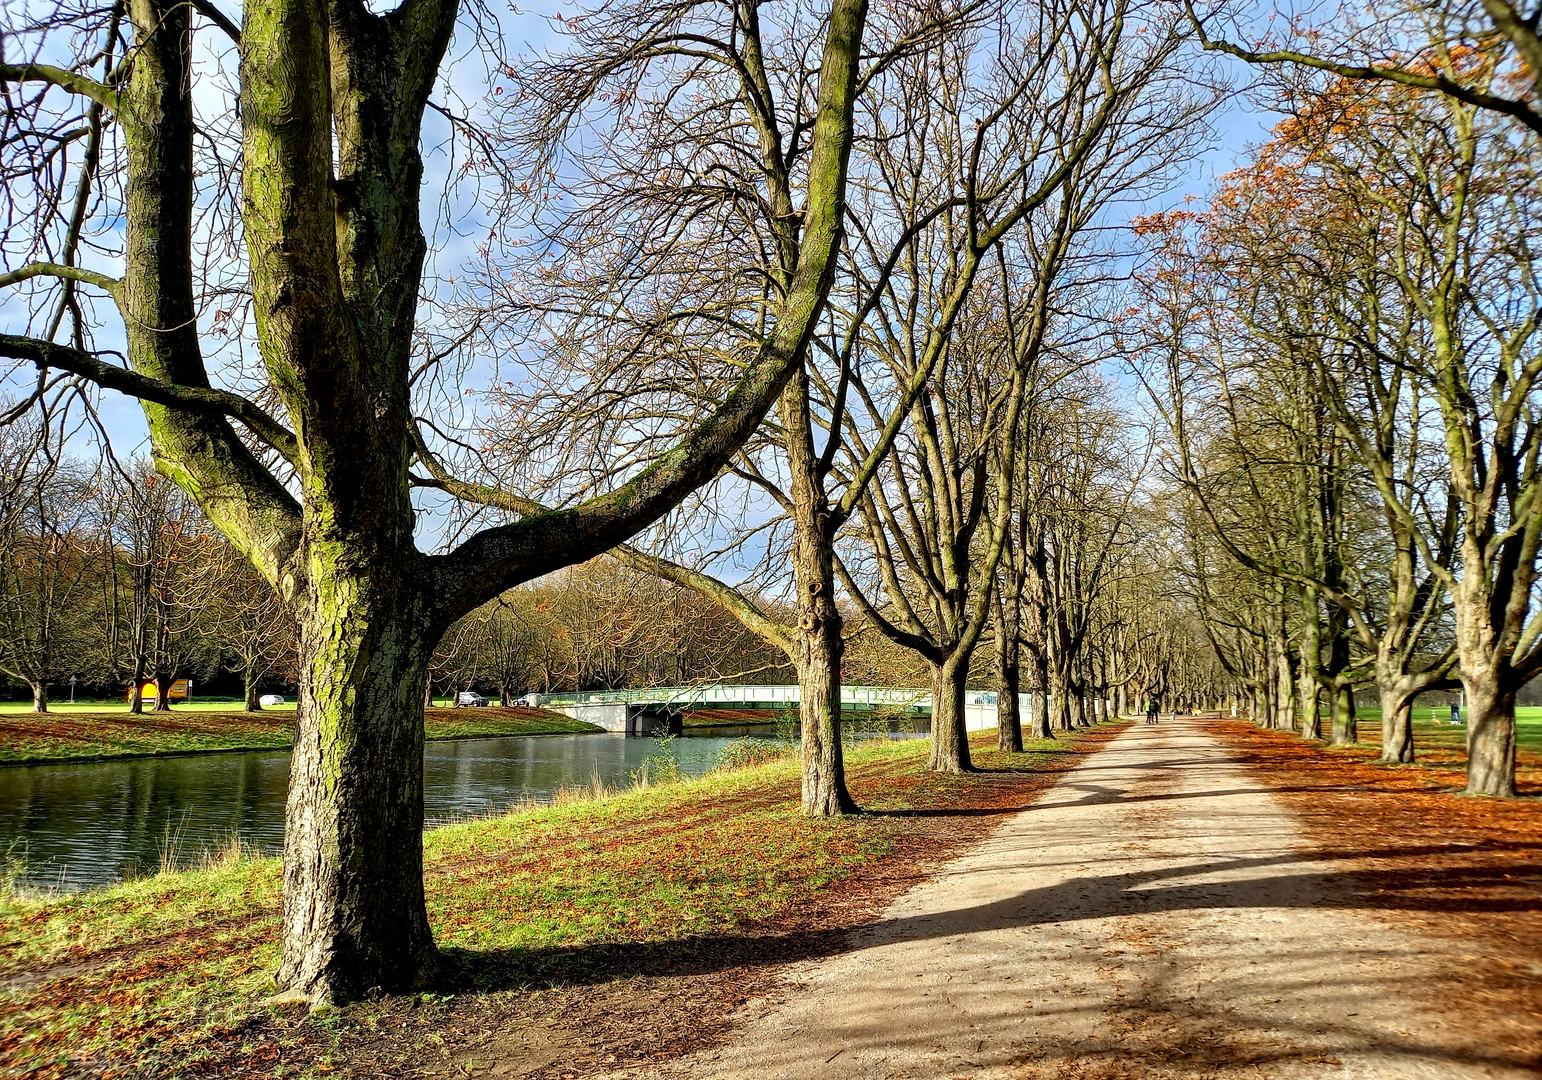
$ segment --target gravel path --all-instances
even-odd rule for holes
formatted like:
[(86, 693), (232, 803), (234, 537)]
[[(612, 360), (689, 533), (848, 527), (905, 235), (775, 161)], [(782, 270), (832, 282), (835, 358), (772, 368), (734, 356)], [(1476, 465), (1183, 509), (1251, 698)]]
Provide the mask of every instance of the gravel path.
[(1291, 815), (1194, 720), (1134, 726), (1051, 789), (1035, 807), (1008, 820), (976, 849), (900, 899), (842, 955), (793, 966), (782, 998), (747, 1005), (736, 1041), (676, 1063), (670, 1073), (698, 1078), (1076, 1078), (1533, 1077), (1538, 1073), (1516, 1066), (1517, 1047), (1484, 1047), (1462, 1022), (1463, 1001), (1440, 1001), (1440, 972), (1460, 960), (1460, 945), (1415, 934), (1359, 906), (1341, 870), (1314, 860)]

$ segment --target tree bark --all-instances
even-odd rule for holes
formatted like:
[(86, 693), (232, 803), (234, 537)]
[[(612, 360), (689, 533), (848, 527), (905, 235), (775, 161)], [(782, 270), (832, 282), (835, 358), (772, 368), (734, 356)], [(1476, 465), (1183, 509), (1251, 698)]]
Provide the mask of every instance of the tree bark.
[(963, 662), (947, 662), (931, 665), (933, 690), (932, 733), (929, 770), (945, 772), (965, 772), (973, 770), (965, 725), (964, 702), (965, 680), (968, 666), (966, 658)]
[(800, 718), (802, 765), (802, 812), (809, 816), (835, 816), (857, 812), (859, 808), (846, 789), (840, 728), (841, 704), (840, 678), (842, 645), (839, 613), (834, 613), (834, 622), (803, 629), (800, 640), (801, 652), (797, 669), (800, 691)]
[(1030, 728), (1034, 738), (1044, 740), (1053, 739), (1054, 735), (1049, 708), (1049, 691), (1050, 682), (1047, 660), (1042, 649), (1030, 649), (1028, 653), (1037, 689), (1033, 691), (1030, 707), (1031, 711)]
[(1319, 740), (1323, 739), (1321, 710), (1319, 702), (1319, 688), (1314, 677), (1310, 697), (1303, 697), (1301, 704), (1303, 715), (1300, 727), (1300, 736), (1306, 740)]
[(1018, 548), (1014, 548), (1014, 559), (1006, 562), (1003, 568), (1006, 572), (998, 581), (998, 591), (992, 606), (994, 626), (994, 654), (997, 682), (998, 749), (1004, 752), (1021, 752), (1023, 748), (1022, 720), (1019, 696), (1021, 683), (1021, 649), (1019, 638), (1022, 610), (1021, 595), (1024, 575), (1013, 565)]
[(48, 713), (48, 702), (47, 683), (39, 681), (30, 684), (33, 697), (33, 705), (32, 712), (37, 713)]
[(1033, 702), (1033, 730), (1036, 738), (1043, 740), (1053, 740), (1055, 737), (1050, 714), (1048, 693), (1044, 690), (1040, 690), (1034, 693)]
[(1464, 576), (1453, 589), (1460, 678), (1465, 692), (1467, 711), (1468, 794), (1515, 797), (1515, 695), (1518, 688), (1507, 677), (1515, 643), (1504, 638), (1505, 632), (1515, 633), (1514, 625), (1505, 625), (1491, 613), (1496, 592), (1508, 598), (1513, 584), (1497, 589), (1488, 579), (1474, 543), (1469, 539), (1464, 545)]
[(1382, 754), (1378, 760), (1387, 764), (1409, 764), (1414, 762), (1415, 756), (1412, 732), (1412, 701), (1400, 688), (1381, 686), (1379, 692), (1381, 711)]
[(1342, 684), (1334, 688), (1331, 698), (1333, 709), (1331, 746), (1354, 746), (1358, 741), (1358, 725), (1352, 687), (1346, 684)]
[(793, 659), (799, 678), (802, 769), (801, 804), (804, 815), (833, 816), (855, 812), (858, 808), (846, 789), (841, 731), (841, 678), (843, 654), (843, 619), (835, 599), (834, 524), (813, 442), (807, 371), (802, 367), (795, 371), (779, 401), (791, 482), (794, 581), (798, 599), (798, 620)]
[(1321, 627), (1318, 598), (1312, 589), (1301, 589), (1301, 595), (1303, 616), (1297, 682), (1301, 718), (1300, 733), (1303, 739), (1322, 739), (1322, 729), (1319, 705), (1319, 669), (1321, 665)]
[(1516, 733), (1515, 728), (1515, 693), (1500, 688), (1498, 679), (1486, 678), (1489, 673), (1479, 670), (1469, 671), (1464, 664), (1462, 673), (1467, 709), (1468, 794), (1510, 798), (1516, 796), (1515, 775)]
[(156, 681), (157, 691), (154, 712), (171, 712), (170, 695), (171, 684), (173, 680), (170, 674), (158, 674)]
[(1054, 705), (1055, 721), (1058, 730), (1070, 732), (1075, 730), (1074, 718), (1071, 701), (1071, 691), (1069, 685), (1062, 677), (1055, 681)]
[(1023, 752), (1022, 718), (1019, 696), (1021, 679), (1019, 665), (1011, 664), (998, 673), (997, 693), (998, 739), (998, 748), (1004, 752)]
[(1271, 634), (1271, 646), (1274, 659), (1274, 673), (1275, 683), (1272, 697), (1275, 710), (1272, 725), (1276, 730), (1291, 731), (1296, 729), (1294, 710), (1294, 690), (1288, 649), (1282, 626), (1277, 626)]
[(424, 717), (421, 693), (435, 637), (404, 585), (411, 563), (393, 565), (348, 551), (340, 566), (312, 557), (315, 586), (300, 620), (301, 655), (298, 730), (289, 788), (284, 862), (283, 951), (278, 985), (318, 1001), (347, 1001), (377, 989), (395, 991), (418, 985), (432, 971), (435, 951), (426, 915), (422, 877), (422, 779)]
[(244, 674), (244, 709), (248, 712), (257, 712), (263, 709), (259, 699), (259, 682), (253, 667), (249, 665)]

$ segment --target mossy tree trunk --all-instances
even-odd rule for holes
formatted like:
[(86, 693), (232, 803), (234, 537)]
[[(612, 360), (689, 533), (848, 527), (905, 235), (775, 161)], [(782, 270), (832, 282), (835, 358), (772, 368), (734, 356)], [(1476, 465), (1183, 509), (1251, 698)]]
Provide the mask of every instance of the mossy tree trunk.
[(1021, 686), (1021, 657), (1020, 634), (1024, 580), (1016, 564), (1019, 544), (1014, 544), (1011, 551), (1004, 554), (993, 611), (994, 625), (994, 653), (996, 676), (998, 747), (1002, 752), (1021, 752), (1023, 748), (1022, 720), (1019, 695)]
[(418, 984), (433, 972), (434, 947), (425, 911), (422, 878), (422, 779), (424, 712), (420, 691), (438, 634), (412, 571), (417, 559), (408, 551), (381, 552), (358, 542), (314, 544), (308, 569), (313, 583), (300, 618), (300, 672), (298, 729), (289, 786), (284, 864), (282, 986), (313, 997), (351, 999), (375, 989), (399, 989)]
[(965, 680), (968, 665), (951, 660), (931, 664), (932, 697), (931, 747), (928, 766), (933, 772), (967, 772), (973, 769), (967, 735), (964, 710)]
[(846, 516), (832, 508), (825, 487), (827, 470), (814, 445), (814, 424), (809, 402), (809, 379), (805, 364), (793, 374), (778, 404), (789, 474), (793, 533), (792, 555), (797, 621), (791, 652), (800, 685), (800, 721), (802, 766), (801, 803), (803, 813), (810, 816), (833, 816), (855, 812), (858, 807), (847, 791), (840, 726), (842, 713), (841, 689), (844, 622), (835, 597), (835, 533)]
[(1384, 688), (1380, 694), (1382, 751), (1379, 761), (1389, 764), (1411, 764), (1416, 759), (1412, 731), (1412, 702), (1407, 696), (1394, 689), (1390, 693)]
[[(733, 389), (652, 466), (610, 492), (552, 514), (516, 506), (523, 519), (480, 530), (444, 556), (422, 556), (413, 545), (412, 486), (431, 484), (469, 501), (485, 501), (483, 489), (446, 476), (417, 431), (411, 400), (415, 321), (426, 245), (420, 221), (420, 124), (457, 16), (455, 0), (409, 0), (378, 16), (359, 3), (276, 0), (245, 5), (239, 36), (242, 211), (258, 351), (287, 424), (251, 399), (213, 387), (201, 353), (193, 260), (194, 158), (192, 7), (169, 0), (135, 0), (126, 7), (133, 56), (113, 86), (60, 67), (0, 64), (0, 81), (52, 83), (62, 93), (86, 96), (120, 129), (123, 153), (123, 278), (83, 277), (109, 293), (123, 315), (128, 367), (46, 340), (0, 334), (0, 354), (74, 374), (139, 398), (149, 426), (156, 468), (186, 490), (274, 588), (300, 624), (301, 687), (286, 829), (281, 988), (320, 1002), (413, 986), (430, 970), (433, 953), (421, 882), (423, 696), (431, 650), (451, 622), (512, 586), (596, 555), (648, 527), (716, 474), (755, 430), (793, 372), (822, 309), (841, 232), (865, 0), (833, 0), (820, 63), (812, 129), (806, 134), (805, 204), (786, 217), (802, 240), (787, 283)], [(250, 450), (249, 439), (285, 462), (283, 481)], [(136, 660), (134, 707), (146, 671)]]
[(1029, 657), (1035, 684), (1037, 688), (1032, 694), (1030, 729), (1034, 738), (1042, 740), (1054, 738), (1054, 730), (1051, 720), (1049, 696), (1050, 679), (1048, 663), (1042, 648), (1028, 649)]
[(1320, 694), (1319, 671), (1321, 664), (1322, 642), (1319, 597), (1312, 589), (1302, 589), (1300, 595), (1302, 610), (1299, 651), (1300, 655), (1297, 680), (1298, 706), (1301, 717), (1300, 734), (1303, 739), (1315, 740), (1323, 738), (1319, 700)]

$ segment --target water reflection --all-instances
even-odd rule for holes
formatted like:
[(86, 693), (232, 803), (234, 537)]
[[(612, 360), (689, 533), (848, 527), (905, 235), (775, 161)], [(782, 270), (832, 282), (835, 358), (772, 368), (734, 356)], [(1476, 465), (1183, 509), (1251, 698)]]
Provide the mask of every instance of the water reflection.
[[(0, 768), (0, 847), (23, 887), (74, 889), (94, 887), (158, 869), (166, 859), (184, 866), (235, 838), (269, 854), (281, 849), (290, 754), (286, 751), (263, 751), (64, 765)], [(425, 751), (425, 816), (429, 826), (504, 811), (512, 805), (549, 800), (558, 789), (598, 781), (620, 787), (650, 757), (667, 751), (687, 776), (708, 772), (722, 747), (739, 737), (774, 738), (777, 729), (767, 724), (697, 730), (670, 741), (612, 735), (518, 737), (430, 742)], [(909, 723), (891, 726), (891, 734), (902, 738), (913, 734)]]
[[(100, 885), (157, 869), (168, 855), (182, 866), (235, 837), (269, 854), (281, 849), (289, 764), (288, 751), (264, 751), (0, 769), (0, 852), (26, 867), (16, 878), (25, 887), (76, 889)], [(425, 754), (425, 816), (430, 825), (506, 810), (512, 804), (549, 799), (561, 787), (587, 783), (595, 776), (608, 785), (625, 785), (629, 773), (662, 749), (657, 739), (582, 735), (482, 739), (428, 743)], [(672, 740), (669, 749), (683, 773), (696, 776), (712, 768), (719, 750), (733, 737), (716, 734)]]

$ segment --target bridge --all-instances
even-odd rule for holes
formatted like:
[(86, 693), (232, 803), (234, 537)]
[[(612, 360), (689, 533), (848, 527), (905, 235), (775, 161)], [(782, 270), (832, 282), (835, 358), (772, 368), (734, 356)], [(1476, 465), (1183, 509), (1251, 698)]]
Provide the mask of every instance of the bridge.
[[(532, 694), (526, 700), (531, 704), (553, 709), (613, 732), (643, 734), (673, 725), (684, 711), (705, 708), (763, 709), (769, 713), (798, 707), (801, 697), (798, 685), (708, 684), (559, 694)], [(881, 711), (927, 717), (931, 712), (931, 689), (842, 685), (841, 692), (842, 713), (866, 713)], [(982, 730), (996, 724), (996, 693), (969, 691), (965, 698), (966, 727), (970, 730)], [(1025, 716), (1031, 707), (1032, 694), (1019, 694)]]

